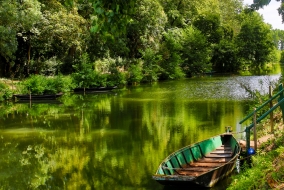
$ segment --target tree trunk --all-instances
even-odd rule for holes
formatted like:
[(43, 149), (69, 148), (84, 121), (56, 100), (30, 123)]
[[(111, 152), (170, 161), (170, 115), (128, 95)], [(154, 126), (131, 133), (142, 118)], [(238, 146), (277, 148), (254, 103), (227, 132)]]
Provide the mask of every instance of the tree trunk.
[(31, 48), (31, 44), (29, 40), (28, 45), (28, 50), (27, 54), (28, 52), (27, 57), (27, 75), (29, 75), (30, 64), (30, 60)]

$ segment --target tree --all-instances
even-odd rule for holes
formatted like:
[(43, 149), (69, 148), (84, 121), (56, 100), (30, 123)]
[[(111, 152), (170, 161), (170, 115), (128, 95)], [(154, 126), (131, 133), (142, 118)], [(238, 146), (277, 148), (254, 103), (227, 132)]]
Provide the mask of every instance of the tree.
[(219, 72), (235, 72), (239, 70), (240, 68), (240, 62), (238, 56), (238, 50), (234, 41), (226, 39), (222, 39), (219, 44), (215, 47), (214, 52), (214, 54), (211, 60), (211, 61), (213, 65), (213, 70)]
[[(17, 57), (21, 60), (17, 62), (20, 65), (24, 64), (28, 68), (30, 67), (31, 57), (32, 42), (39, 36), (39, 31), (37, 27), (36, 28), (36, 24), (40, 23), (42, 17), (41, 10), (41, 4), (36, 0), (27, 0), (20, 3), (19, 4), (19, 27), (17, 35), (18, 37), (18, 42)], [(29, 71), (28, 69), (28, 73), (29, 75)]]
[(283, 30), (275, 29), (273, 31), (272, 29), (273, 40), (274, 44), (277, 49), (284, 50), (284, 32)]
[[(64, 73), (68, 73), (72, 71), (72, 67), (69, 66), (74, 62), (75, 58), (79, 57), (79, 53), (83, 52), (85, 49), (86, 40), (87, 40), (89, 36), (89, 32), (87, 28), (88, 24), (84, 18), (80, 16), (75, 8), (68, 10), (62, 5), (57, 1), (53, 0), (48, 2), (43, 1), (45, 7), (43, 11), (42, 22), (37, 25), (40, 32), (40, 34), (37, 40), (33, 41), (33, 46), (37, 48), (34, 51), (34, 57), (41, 58), (45, 60), (48, 60), (55, 57), (58, 61), (62, 61), (64, 64), (60, 70)], [(36, 59), (36, 70), (41, 70), (40, 66), (43, 61)]]
[(6, 62), (10, 63), (14, 61), (14, 53), (16, 52), (17, 48), (17, 41), (16, 37), (17, 29), (18, 17), (17, 10), (17, 4), (14, 0), (14, 2), (6, 1), (1, 1), (0, 4), (0, 52), (0, 56), (4, 58), (5, 61), (1, 62), (2, 63)]
[(152, 49), (151, 48), (147, 48), (145, 51), (141, 51), (143, 60), (143, 73), (144, 77), (143, 78), (143, 82), (151, 82), (156, 81), (160, 78), (159, 77), (158, 75), (161, 69), (160, 70), (159, 64), (162, 60), (162, 56), (156, 52)]
[[(266, 6), (270, 4), (271, 0), (253, 0), (253, 4), (250, 5), (250, 6), (252, 9), (257, 10), (261, 8), (265, 8), (263, 7)], [(275, 0), (279, 2), (280, 1), (281, 1), (280, 7), (277, 9), (279, 14), (279, 16), (280, 14), (282, 18), (282, 22), (284, 22), (284, 2), (283, 0)]]
[(195, 28), (190, 26), (183, 30), (183, 34), (181, 42), (182, 42), (182, 55), (183, 61), (182, 65), (183, 71), (188, 75), (186, 76), (190, 77), (195, 74), (206, 72), (206, 71), (211, 70), (211, 65), (209, 65), (209, 61), (211, 57), (210, 55), (211, 53), (211, 49), (206, 37), (204, 36), (202, 32)]
[(223, 35), (223, 31), (221, 27), (220, 19), (220, 15), (207, 13), (206, 15), (204, 14), (198, 16), (193, 22), (193, 26), (195, 27), (202, 32), (202, 33), (207, 39), (210, 44), (219, 43)]
[(284, 51), (282, 49), (281, 54), (280, 63), (283, 64), (284, 64)]
[[(270, 5), (268, 4), (272, 1), (270, 0), (253, 0), (253, 4), (252, 2), (251, 7), (257, 10), (260, 8), (263, 8), (265, 6)], [(281, 0), (276, 0), (279, 1)]]
[(181, 56), (182, 46), (182, 29), (181, 29), (175, 28), (177, 29), (168, 30), (168, 32), (164, 34), (164, 39), (163, 43), (162, 43), (158, 53), (162, 56), (162, 60), (159, 64), (160, 69), (161, 67), (161, 71), (160, 78), (158, 78), (162, 80), (171, 79), (175, 79), (184, 77), (184, 73), (181, 69), (182, 60)]
[(141, 0), (135, 4), (134, 10), (131, 16), (131, 22), (127, 23), (125, 30), (125, 32), (115, 33), (108, 31), (103, 32), (91, 33), (91, 39), (88, 45), (88, 50), (90, 53), (90, 59), (102, 58), (108, 55), (108, 54), (112, 57), (123, 57), (132, 59), (141, 58), (141, 51), (143, 51), (147, 48), (152, 48), (156, 52), (159, 46), (167, 19), (162, 7), (157, 0), (153, 1), (149, 0)]
[(220, 0), (219, 3), (219, 9), (221, 10), (220, 14), (220, 18), (221, 24), (223, 27), (224, 25), (232, 29), (234, 33), (238, 33), (240, 30), (240, 24), (239, 15), (242, 9), (243, 5), (243, 1), (241, 0), (229, 0), (231, 1), (225, 0)]
[(31, 44), (32, 39), (38, 34), (38, 30), (35, 26), (41, 19), (40, 3), (36, 0), (31, 0), (19, 1), (13, 0), (11, 1), (5, 0), (0, 2), (0, 18), (1, 16), (0, 25), (0, 54), (5, 60), (4, 62), (6, 66), (5, 71), (6, 76), (13, 74), (12, 67), (16, 61), (16, 68), (13, 70), (18, 70), (20, 66), (22, 66), (25, 64), (29, 65), (30, 62)]
[(258, 68), (264, 65), (269, 59), (269, 55), (272, 51), (274, 46), (271, 33), (270, 28), (267, 24), (263, 22), (263, 18), (258, 13), (254, 11), (250, 11), (249, 9), (245, 9), (242, 14), (244, 19), (242, 24), (240, 33), (237, 36), (237, 43), (239, 47), (239, 57), (246, 60), (250, 63), (252, 67)]
[(78, 3), (82, 3), (87, 1), (92, 4), (93, 9), (92, 16), (92, 24), (91, 31), (95, 33), (109, 33), (113, 35), (118, 36), (126, 32), (127, 24), (131, 22), (132, 22), (132, 15), (134, 14), (135, 10), (135, 5), (137, 2), (137, 0), (131, 0), (127, 1), (123, 0), (64, 0), (65, 4), (69, 7), (73, 7)]
[(192, 21), (192, 20), (197, 13), (195, 2), (194, 0), (159, 0), (167, 16), (167, 20), (168, 20), (166, 27), (166, 30), (172, 28), (178, 27), (179, 28), (184, 28), (190, 25)]

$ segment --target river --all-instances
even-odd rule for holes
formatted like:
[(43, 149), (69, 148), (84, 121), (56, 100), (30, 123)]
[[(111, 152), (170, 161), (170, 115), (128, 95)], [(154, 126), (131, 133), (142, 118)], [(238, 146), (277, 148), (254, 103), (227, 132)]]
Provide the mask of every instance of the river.
[[(249, 110), (248, 103), (251, 97), (241, 86), (245, 86), (252, 91), (258, 90), (262, 93), (268, 92), (268, 86), (278, 79), (280, 75), (270, 76), (251, 76), (201, 77), (133, 86), (107, 93), (69, 94), (56, 101), (42, 102), (27, 102), (5, 103), (1, 104), (0, 121), (0, 189), (75, 189), (122, 190), (134, 189), (157, 190), (167, 189), (171, 187), (164, 187), (151, 179), (161, 161), (168, 155), (177, 149), (190, 144), (224, 132), (226, 126), (231, 126), (235, 132), (242, 131), (245, 126), (237, 124), (246, 114)], [(219, 183), (215, 189), (225, 189), (227, 184), (225, 179)], [(241, 133), (237, 138), (243, 138)]]

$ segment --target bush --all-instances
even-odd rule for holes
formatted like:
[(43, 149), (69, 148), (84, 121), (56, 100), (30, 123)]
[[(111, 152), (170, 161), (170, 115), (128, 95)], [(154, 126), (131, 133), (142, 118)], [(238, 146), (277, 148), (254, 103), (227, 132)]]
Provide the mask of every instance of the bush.
[(75, 87), (75, 86), (72, 81), (71, 77), (67, 76), (68, 77), (62, 77), (64, 76), (60, 75), (53, 77), (47, 77), (40, 75), (31, 75), (31, 76), (22, 82), (19, 87), (20, 91), (20, 93), (25, 94), (29, 94), (29, 93), (37, 95), (48, 94), (55, 94), (57, 93), (70, 91), (71, 89)]
[(139, 83), (143, 78), (142, 69), (140, 65), (133, 64), (131, 65), (130, 66), (128, 70), (129, 75), (128, 80), (129, 83)]
[(107, 86), (125, 85), (127, 81), (126, 80), (126, 74), (123, 72), (115, 71), (117, 72), (108, 75), (107, 78)]
[(69, 76), (63, 77), (62, 75), (58, 75), (58, 76), (47, 78), (47, 82), (45, 91), (44, 89), (44, 94), (55, 94), (61, 92), (67, 92), (74, 88), (75, 88), (75, 84), (73, 82), (71, 77)]
[(149, 48), (144, 51), (140, 52), (142, 53), (144, 62), (143, 63), (143, 71), (144, 75), (142, 81), (145, 82), (154, 82), (158, 81), (159, 77), (160, 76), (158, 76), (161, 71), (159, 64), (162, 60), (162, 56), (153, 51), (153, 50)]
[(127, 61), (126, 60), (121, 58), (122, 57), (111, 58), (108, 54), (107, 57), (103, 59), (98, 59), (98, 60), (94, 62), (94, 65), (96, 72), (101, 73), (98, 80), (101, 86), (111, 86), (122, 85), (126, 84), (126, 76), (124, 72), (123, 73), (124, 68), (127, 63)]
[(13, 93), (12, 90), (9, 89), (9, 86), (1, 82), (0, 83), (0, 101), (2, 101), (7, 100), (11, 98)]
[(168, 31), (170, 32), (164, 34), (165, 39), (161, 46), (159, 53), (162, 57), (160, 58), (161, 60), (160, 65), (161, 69), (161, 73), (159, 77), (159, 80), (163, 80), (183, 78), (185, 75), (181, 69), (181, 65), (183, 61), (181, 55), (181, 51), (183, 47), (181, 41), (182, 43), (181, 36), (182, 32), (181, 29), (175, 29), (173, 30)]
[(81, 58), (80, 63), (76, 65), (73, 65), (75, 71), (72, 75), (72, 78), (77, 87), (82, 87), (86, 88), (90, 87), (99, 86), (101, 85), (97, 82), (101, 79), (99, 79), (99, 74), (94, 70), (93, 66), (90, 62), (88, 54), (83, 54)]
[(30, 77), (29, 77), (23, 81), (20, 85), (19, 90), (20, 88), (20, 93), (25, 94), (30, 94), (28, 93), (35, 94), (43, 94), (46, 88), (47, 84), (46, 77), (45, 77), (41, 75), (30, 75)]

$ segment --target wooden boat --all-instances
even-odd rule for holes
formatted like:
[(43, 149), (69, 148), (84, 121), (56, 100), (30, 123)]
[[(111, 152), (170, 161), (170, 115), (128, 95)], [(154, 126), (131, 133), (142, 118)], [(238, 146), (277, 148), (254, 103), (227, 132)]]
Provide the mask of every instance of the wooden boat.
[(220, 180), (231, 173), (235, 167), (235, 164), (238, 157), (241, 149), (236, 139), (230, 133), (226, 133), (221, 135), (209, 138), (209, 139), (187, 146), (178, 150), (170, 155), (161, 163), (156, 172), (152, 177), (153, 179), (162, 184), (167, 185), (174, 185), (195, 184), (206, 187), (211, 187), (215, 184)]
[(48, 94), (40, 95), (36, 95), (30, 94), (32, 95), (26, 94), (14, 94), (13, 96), (15, 100), (54, 100), (63, 95), (63, 93), (59, 93), (57, 94)]
[(117, 88), (117, 86), (110, 86), (108, 87), (102, 87), (86, 88), (76, 88), (75, 87), (74, 92), (85, 92), (83, 91), (88, 92), (105, 92), (110, 91)]

